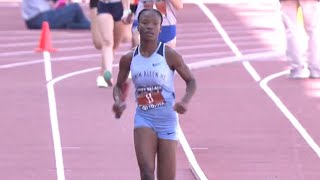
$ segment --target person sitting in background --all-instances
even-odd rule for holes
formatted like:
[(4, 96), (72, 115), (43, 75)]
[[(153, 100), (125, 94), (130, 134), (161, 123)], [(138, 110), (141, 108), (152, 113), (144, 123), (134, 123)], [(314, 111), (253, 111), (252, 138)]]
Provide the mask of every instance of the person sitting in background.
[[(47, 0), (22, 0), (22, 16), (25, 21), (26, 25), (28, 29), (41, 29), (43, 21), (47, 21), (49, 24), (51, 29), (90, 29), (90, 22), (86, 16), (84, 15), (83, 11), (78, 3), (73, 3), (67, 4), (63, 6), (57, 6), (53, 1)], [(61, 3), (59, 0), (55, 3)]]

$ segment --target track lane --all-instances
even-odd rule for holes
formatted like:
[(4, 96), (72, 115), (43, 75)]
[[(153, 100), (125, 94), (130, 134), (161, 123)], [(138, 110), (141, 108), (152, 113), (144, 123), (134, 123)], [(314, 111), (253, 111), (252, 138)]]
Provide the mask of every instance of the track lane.
[(43, 67), (39, 65), (37, 69), (33, 66), (20, 69), (0, 70), (1, 91), (0, 136), (1, 143), (0, 154), (0, 177), (12, 180), (18, 180), (22, 178), (29, 179), (41, 179), (56, 180), (54, 153), (52, 147), (52, 143), (51, 128), (48, 120), (49, 118), (48, 101), (46, 97), (46, 88), (44, 84)]
[[(262, 125), (255, 125), (258, 127), (256, 131), (250, 130), (249, 133), (245, 132), (246, 127), (240, 128), (241, 126), (237, 128), (231, 128), (227, 125), (237, 126), (227, 118), (226, 124), (219, 124), (220, 121), (217, 122), (218, 126), (215, 130), (221, 134), (214, 134), (218, 140), (213, 142), (220, 142), (219, 145), (208, 144), (212, 146), (217, 146), (221, 145), (220, 149), (209, 148), (204, 145), (205, 143), (212, 142), (212, 128), (208, 137), (204, 136), (206, 132), (200, 132), (204, 134), (200, 137), (194, 125), (202, 126), (194, 122), (194, 119), (201, 119), (197, 117), (198, 111), (202, 112), (199, 108), (199, 103), (198, 106), (194, 108), (196, 115), (183, 116), (182, 126), (187, 130), (185, 133), (192, 146), (197, 157), (209, 179), (234, 179), (235, 177), (246, 178), (273, 178), (284, 177), (291, 178), (291, 176), (296, 175), (296, 179), (300, 179), (305, 176), (311, 178), (317, 178), (317, 173), (313, 173), (317, 170), (313, 164), (316, 159), (310, 158), (312, 161), (306, 161), (306, 159), (301, 158), (302, 154), (301, 152), (305, 152), (307, 158), (308, 157), (312, 157), (312, 153), (305, 143), (300, 139), (295, 130), (290, 128), (291, 127), (288, 122), (284, 123), (284, 122), (279, 125), (279, 129), (274, 129), (269, 127), (272, 122), (265, 120)], [(264, 93), (253, 85), (252, 78), (250, 78), (242, 68), (241, 64), (234, 64), (232, 65), (223, 65), (216, 67), (221, 70), (217, 70), (215, 66), (211, 71), (207, 70), (203, 71), (195, 71), (196, 76), (198, 77), (202, 86), (200, 87), (212, 86), (213, 83), (204, 82), (209, 80), (209, 76), (211, 81), (217, 71), (216, 77), (224, 78), (222, 79), (213, 79), (218, 84), (222, 84), (222, 90), (229, 94), (230, 98), (239, 99), (237, 102), (247, 102), (247, 99), (239, 96), (242, 95), (240, 92), (246, 93), (250, 91), (253, 94), (257, 93), (256, 96), (259, 96)], [(68, 178), (79, 177), (82, 168), (88, 168), (85, 164), (89, 162), (96, 162), (96, 157), (91, 156), (89, 152), (98, 152), (98, 154), (105, 155), (104, 152), (97, 142), (91, 142), (92, 138), (97, 138), (90, 135), (86, 141), (88, 143), (92, 143), (92, 147), (88, 147), (84, 150), (77, 149), (75, 145), (80, 144), (80, 140), (75, 137), (70, 137), (73, 135), (64, 134), (62, 135), (68, 137), (66, 141), (63, 140), (63, 144), (66, 142), (64, 151), (67, 155), (67, 159), (66, 166), (71, 169), (66, 169), (66, 174)], [(241, 155), (251, 157), (251, 154), (247, 155), (245, 150), (257, 149), (252, 145), (248, 145), (244, 142), (241, 144), (236, 144), (238, 139), (242, 140), (246, 138), (250, 135), (253, 140), (253, 142), (262, 147), (267, 146), (260, 143), (257, 139), (261, 140), (261, 136), (267, 142), (271, 142), (272, 139), (278, 140), (276, 135), (282, 136), (286, 136), (291, 133), (292, 134), (289, 142), (280, 145), (279, 151), (271, 152), (262, 150), (252, 154), (256, 159), (261, 159), (262, 163), (257, 163), (256, 161), (252, 162)], [(85, 75), (69, 79), (62, 84), (58, 83), (57, 88), (67, 87), (72, 92), (77, 91), (82, 86), (87, 86), (87, 91), (83, 92), (79, 92), (78, 96), (82, 93), (86, 97), (93, 87), (95, 78), (97, 72), (93, 72)], [(80, 61), (72, 62), (67, 61), (61, 62), (54, 62), (54, 69), (55, 77), (70, 72), (69, 70), (79, 70), (90, 67), (95, 67), (100, 60), (84, 60), (85, 63)], [(205, 55), (205, 51), (201, 53), (205, 56), (196, 57), (192, 54), (196, 52), (191, 52), (187, 50), (183, 50), (183, 52), (186, 56), (187, 62), (192, 62), (222, 57), (232, 56), (234, 54), (226, 48), (217, 49), (215, 48), (212, 49), (208, 48), (209, 52), (220, 50), (222, 54), (216, 53)], [(243, 54), (266, 50), (273, 50), (273, 48), (267, 45), (265, 46), (252, 48), (243, 43), (244, 47), (238, 46)], [(277, 119), (282, 115), (274, 112), (268, 108), (273, 104), (265, 104), (265, 99), (263, 98), (254, 100), (255, 96), (251, 96), (247, 95), (247, 97), (254, 102), (249, 104), (257, 104), (262, 103), (271, 112), (267, 115), (272, 114)], [(225, 109), (234, 109), (237, 107), (241, 107), (247, 112), (237, 112), (239, 117), (244, 117), (248, 116), (250, 106), (248, 105), (243, 107), (233, 103), (225, 104)], [(197, 22), (196, 18), (201, 17), (201, 18), (206, 17), (200, 13), (196, 13), (196, 16), (187, 15), (183, 14), (179, 15), (181, 19), (195, 23)], [(246, 38), (239, 38), (237, 32), (235, 32), (235, 36), (233, 38), (238, 45), (245, 39), (249, 40), (246, 42), (256, 41), (257, 37), (250, 35), (252, 34), (246, 35)], [(186, 163), (186, 159), (183, 155), (178, 158), (182, 165), (181, 170), (179, 167), (179, 172), (183, 172), (190, 175)], [(278, 68), (278, 62), (274, 65), (270, 64), (265, 66), (261, 63), (261, 67), (268, 72), (261, 72), (268, 76), (269, 69)], [(105, 173), (103, 165), (98, 165), (93, 172), (100, 173), (93, 178), (99, 178), (104, 176), (100, 172)], [(239, 27), (233, 25), (234, 22), (225, 21), (226, 23), (223, 27), (229, 27), (232, 32), (239, 31)], [(184, 38), (178, 40), (178, 46), (194, 44), (194, 42), (187, 44), (191, 40), (184, 39), (189, 36), (182, 37)], [(78, 82), (79, 86), (78, 85), (76, 91), (72, 84), (79, 78), (83, 78), (84, 76), (88, 76), (85, 82)], [(283, 155), (284, 152), (293, 144), (295, 148), (297, 142), (301, 147), (291, 151), (289, 150), (289, 154)], [(58, 93), (64, 95), (61, 97), (67, 97), (71, 100), (78, 101), (70, 97), (71, 92), (65, 92), (61, 89)], [(82, 129), (85, 132), (90, 132), (89, 127), (78, 127), (75, 132), (81, 135)], [(227, 149), (235, 145), (245, 152), (241, 153), (240, 151), (233, 154), (233, 150)], [(264, 153), (266, 153), (268, 157), (269, 155), (271, 160), (264, 164), (263, 163), (266, 160), (259, 156)], [(212, 41), (221, 43), (221, 40), (216, 32), (211, 35), (215, 37)], [(222, 129), (235, 130), (238, 134), (229, 134), (225, 132), (221, 132)], [(258, 167), (257, 172), (249, 175), (245, 174), (254, 167)], [(66, 125), (64, 132), (72, 130), (74, 123)], [(177, 91), (182, 91), (184, 86), (178, 80), (177, 87)], [(69, 53), (64, 52), (62, 53), (57, 53), (57, 58), (67, 56)], [(296, 158), (292, 162), (293, 164), (289, 168), (283, 167), (291, 162), (290, 157), (294, 157)], [(218, 117), (225, 116), (227, 110), (218, 113)], [(81, 175), (88, 177), (93, 174), (89, 171), (85, 171), (87, 172)], [(244, 80), (239, 82), (239, 84), (231, 82), (239, 78)], [(194, 5), (187, 5), (186, 8), (193, 11)], [(208, 89), (204, 90), (205, 93), (212, 92), (212, 87), (208, 87)], [(246, 122), (251, 123), (257, 123), (250, 117)], [(290, 175), (288, 171), (297, 170), (296, 174)], [(269, 135), (268, 131), (279, 133), (272, 136)], [(188, 33), (189, 28), (183, 28), (183, 33)], [(264, 125), (266, 125), (265, 132), (259, 128)], [(205, 123), (206, 122), (212, 123), (212, 119), (207, 120), (203, 118)], [(271, 158), (275, 157), (280, 157), (279, 162)], [(206, 26), (210, 27), (210, 23), (204, 23), (202, 27)], [(290, 130), (283, 132), (279, 132), (283, 129), (289, 128)], [(217, 12), (219, 9), (223, 9), (223, 7), (213, 9)], [(65, 112), (61, 116), (65, 117), (66, 113), (70, 114), (70, 112)], [(40, 67), (37, 65), (33, 65), (29, 68)], [(62, 106), (66, 109), (73, 106)], [(311, 104), (307, 110), (313, 108)], [(87, 125), (83, 119), (83, 126)], [(280, 122), (274, 120), (275, 125)], [(217, 162), (221, 163), (213, 164), (213, 166), (209, 163), (214, 163)], [(87, 156), (88, 158), (79, 159), (82, 157)], [(293, 151), (297, 152), (294, 156), (292, 152)], [(227, 82), (223, 81), (227, 76)], [(227, 137), (219, 137), (224, 134)], [(200, 112), (198, 116), (203, 116)], [(181, 148), (178, 153), (182, 153)], [(77, 161), (79, 161), (79, 166), (77, 166)], [(229, 166), (235, 162), (234, 166)], [(273, 162), (277, 165), (273, 167)], [(207, 111), (212, 112), (211, 108)], [(206, 97), (205, 100), (211, 100)], [(94, 48), (91, 52), (95, 52)], [(99, 98), (102, 94), (98, 94)], [(63, 122), (67, 122), (67, 120), (63, 120)], [(278, 145), (279, 142), (273, 144)], [(232, 154), (230, 158), (230, 150)], [(109, 177), (113, 177), (111, 173)], [(260, 74), (260, 69), (257, 70)], [(131, 128), (127, 126), (124, 128)], [(205, 137), (204, 140), (200, 138)], [(194, 31), (192, 28), (190, 31)], [(252, 36), (252, 39), (248, 38)], [(202, 98), (198, 100), (204, 100)], [(260, 113), (266, 113), (265, 111)], [(194, 141), (191, 139), (197, 139)], [(209, 154), (208, 151), (212, 151)], [(261, 45), (259, 41), (259, 46)]]

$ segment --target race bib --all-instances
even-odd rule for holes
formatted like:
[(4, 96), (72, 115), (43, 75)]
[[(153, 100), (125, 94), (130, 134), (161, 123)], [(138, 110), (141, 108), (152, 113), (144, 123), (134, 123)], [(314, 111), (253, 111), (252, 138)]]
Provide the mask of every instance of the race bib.
[(145, 110), (157, 108), (165, 105), (165, 101), (163, 96), (162, 95), (162, 90), (161, 86), (154, 86), (150, 87), (147, 87), (137, 88), (137, 103), (139, 107), (143, 110)]

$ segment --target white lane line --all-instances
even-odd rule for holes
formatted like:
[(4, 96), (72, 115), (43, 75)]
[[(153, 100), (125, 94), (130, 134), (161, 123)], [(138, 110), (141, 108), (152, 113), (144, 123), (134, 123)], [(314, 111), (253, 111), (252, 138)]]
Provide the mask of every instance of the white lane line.
[[(3, 39), (2, 37), (1, 40), (6, 41), (12, 41), (12, 40), (16, 42), (18, 38), (20, 42), (24, 41), (28, 41), (32, 40), (37, 39), (39, 38), (39, 34), (32, 34), (27, 30), (24, 32), (28, 32), (25, 35), (21, 34), (15, 34), (12, 32), (8, 33), (7, 35), (3, 35)], [(65, 33), (63, 34), (59, 33), (55, 33), (53, 38), (56, 39), (67, 40), (65, 39), (72, 38), (70, 39), (77, 38), (83, 38), (84, 36), (84, 34), (77, 34)], [(39, 31), (38, 33), (40, 33)]]
[[(206, 177), (201, 169), (197, 163), (195, 158), (192, 152), (192, 151), (188, 145), (187, 143), (184, 143), (184, 148), (185, 152), (189, 152), (187, 153), (186, 153), (190, 162), (192, 163), (190, 163), (192, 166), (192, 170), (196, 171), (193, 173), (197, 174), (198, 178), (198, 179), (205, 180), (208, 178)], [(199, 68), (204, 67), (201, 63), (197, 63), (198, 67)], [(212, 65), (217, 64), (219, 63), (208, 62), (208, 64)], [(236, 60), (229, 60), (233, 62)], [(61, 152), (61, 158), (62, 156), (62, 150)], [(184, 139), (186, 138), (183, 135)], [(60, 161), (63, 162), (63, 159)], [(188, 141), (183, 141), (186, 142), (187, 142)], [(185, 148), (188, 147), (189, 147), (189, 148)], [(52, 88), (53, 90), (53, 87)], [(53, 95), (54, 97), (54, 94)], [(60, 136), (59, 137), (60, 139)], [(61, 148), (61, 145), (60, 146)]]
[(209, 60), (205, 60), (198, 62), (194, 62), (189, 64), (189, 68), (192, 70), (193, 69), (197, 69), (204, 68), (208, 67), (222, 64), (239, 62), (248, 61), (261, 60), (261, 61), (273, 58), (278, 58), (283, 56), (283, 53), (279, 52), (265, 52), (263, 53), (257, 53), (245, 55), (237, 57), (236, 56), (232, 57), (218, 58), (214, 58)]
[(50, 119), (52, 135), (54, 147), (55, 160), (57, 177), (58, 180), (65, 180), (65, 176), (64, 167), (62, 150), (61, 145), (61, 140), (60, 136), (58, 120), (57, 115), (57, 110), (56, 105), (54, 88), (52, 83), (50, 81), (47, 85), (47, 89), (49, 106)]
[(49, 104), (50, 119), (52, 135), (53, 139), (54, 146), (55, 160), (56, 164), (57, 180), (65, 180), (65, 175), (63, 159), (63, 155), (59, 127), (56, 102), (54, 87), (54, 84), (64, 79), (80, 74), (97, 70), (99, 69), (97, 66), (96, 68), (92, 68), (67, 74), (64, 75), (57, 78), (53, 79), (47, 83), (47, 87)]
[[(0, 35), (7, 36), (18, 35), (16, 36), (33, 35), (36, 37), (40, 37), (38, 36), (41, 31), (40, 29), (36, 30), (30, 30), (24, 29), (26, 30), (0, 30)], [(178, 26), (181, 27), (185, 27), (193, 31), (194, 30), (198, 30), (199, 26), (200, 27), (200, 31), (205, 31), (208, 29), (204, 28), (202, 30), (201, 26), (211, 25), (210, 23), (196, 22), (188, 22), (186, 23), (179, 23)], [(89, 39), (90, 35), (90, 31), (83, 32), (67, 31), (56, 31), (55, 30), (54, 35), (61, 36), (68, 36), (70, 35), (75, 36), (79, 36), (84, 37), (82, 36), (87, 35)], [(179, 29), (178, 31), (180, 31)]]
[[(59, 126), (57, 114), (57, 110), (54, 86), (56, 83), (68, 78), (74, 76), (99, 70), (101, 67), (96, 67), (73, 72), (63, 75), (53, 79), (47, 83), (48, 95), (49, 100), (50, 120), (51, 124), (55, 155), (58, 180), (65, 180), (64, 172), (63, 155), (62, 149), (65, 149), (61, 145), (61, 139), (59, 130)], [(191, 166), (192, 171), (198, 180), (207, 180), (207, 178), (204, 174), (197, 162), (195, 157), (192, 151), (182, 130), (179, 128), (180, 134), (179, 136), (180, 142), (185, 153)], [(192, 70), (195, 69), (206, 68), (212, 66), (218, 65), (240, 61), (249, 59), (253, 59), (259, 57), (256, 55), (252, 55), (250, 56), (246, 56), (234, 58), (233, 57), (217, 59), (207, 60), (208, 61), (189, 63), (188, 65)], [(271, 56), (276, 56), (276, 54), (265, 54), (264, 57)], [(118, 67), (118, 64), (114, 64), (113, 67)], [(259, 55), (262, 56), (264, 55)]]
[[(4, 52), (0, 53), (0, 57), (17, 56), (24, 55), (33, 54), (36, 52), (33, 50), (29, 50), (25, 51), (16, 51)], [(83, 46), (71, 47), (63, 48), (59, 48), (59, 52), (76, 51), (80, 51), (93, 49), (94, 51), (94, 47), (92, 45), (90, 46)]]
[[(202, 44), (200, 45), (191, 45), (178, 46), (177, 49), (178, 50), (196, 49), (196, 48), (200, 49), (205, 48), (222, 48), (227, 46), (225, 42), (222, 41), (220, 36), (218, 37), (211, 37), (210, 35), (210, 38), (202, 38), (197, 40), (198, 44)], [(249, 47), (251, 44), (251, 49), (256, 50), (260, 49), (261, 48), (255, 46), (256, 44), (256, 40), (250, 39), (249, 39), (251, 35), (246, 36), (248, 37), (242, 36), (240, 36), (234, 39), (234, 40), (238, 42), (237, 44), (241, 46), (242, 45)], [(30, 50), (18, 51), (14, 50), (4, 52), (0, 52), (0, 57), (18, 56), (25, 55), (30, 55), (36, 53), (32, 49), (31, 47)], [(92, 45), (91, 46), (87, 46), (67, 47), (62, 47), (58, 49), (58, 52), (78, 51), (89, 50), (96, 50)], [(189, 43), (187, 44), (194, 42), (194, 38), (187, 38), (178, 42), (181, 44), (184, 44)], [(123, 44), (120, 51), (121, 55), (123, 53), (123, 49), (130, 49), (130, 45), (128, 44)], [(269, 42), (269, 47), (264, 47), (270, 50), (277, 48), (273, 46), (273, 42)], [(7, 60), (4, 57), (3, 60)]]
[[(280, 55), (282, 55), (278, 53), (262, 53), (258, 55), (255, 54), (253, 55), (244, 56), (246, 55), (235, 57), (229, 57), (218, 59), (214, 59), (205, 61), (190, 63), (188, 65), (191, 70), (195, 69), (206, 68), (213, 66), (222, 64), (238, 62), (250, 60), (254, 60), (254, 59), (263, 57), (265, 58), (272, 57), (276, 57)], [(197, 180), (208, 180), (208, 179), (198, 163), (194, 154), (181, 128), (179, 128), (179, 140), (186, 155), (190, 165), (190, 167), (193, 173)]]
[[(225, 43), (215, 43), (214, 44), (215, 40), (214, 38), (210, 39), (203, 39), (205, 40), (201, 41), (201, 45), (189, 45), (178, 48), (181, 50), (185, 49), (202, 48), (207, 48), (212, 46), (215, 47), (221, 47), (226, 46)], [(35, 53), (34, 50), (30, 50), (26, 51), (18, 51), (2, 52), (0, 53), (0, 57), (17, 56), (29, 54), (33, 54)], [(59, 48), (58, 50), (59, 52), (76, 51), (81, 51), (89, 49), (94, 50), (96, 49), (91, 45), (89, 46), (85, 46), (69, 47)], [(123, 44), (122, 48), (129, 49), (130, 49), (129, 44)], [(123, 49), (121, 52), (121, 50), (116, 52), (118, 53), (116, 54), (122, 54), (124, 53)]]
[[(52, 41), (53, 45), (57, 44), (74, 43), (79, 43), (92, 42), (92, 40), (90, 36), (86, 37), (84, 34), (85, 37), (84, 38), (70, 39), (64, 39), (54, 40)], [(25, 41), (27, 42), (12, 43), (8, 43), (0, 44), (0, 48), (5, 48), (14, 47), (12, 48), (21, 47), (25, 47), (29, 45), (30, 45), (34, 46), (38, 44), (38, 41)], [(191, 37), (197, 37), (199, 36), (199, 32), (194, 32), (190, 33), (184, 33), (180, 35), (178, 36), (182, 38)], [(207, 36), (214, 34), (215, 33), (211, 31), (207, 31), (205, 32), (201, 32), (200, 36), (201, 35), (204, 36), (208, 35)], [(88, 35), (90, 35), (89, 33)], [(68, 37), (67, 35), (66, 37)]]
[(208, 179), (203, 171), (199, 165), (193, 152), (181, 128), (179, 126), (178, 131), (179, 137), (179, 141), (186, 155), (190, 165), (190, 167), (197, 180), (208, 180)]
[[(211, 30), (213, 30), (214, 29), (210, 29), (210, 31), (200, 32), (197, 31), (197, 33), (184, 33), (178, 36), (181, 38), (181, 43), (184, 41), (189, 41), (189, 39), (197, 38), (198, 40), (200, 36), (201, 37), (205, 38), (210, 37), (214, 39), (216, 41), (222, 39), (219, 37), (215, 37), (215, 35), (218, 36), (217, 32)], [(26, 42), (12, 43), (7, 42), (4, 44), (0, 44), (0, 48), (8, 48), (27, 47), (32, 46), (32, 48), (36, 47), (38, 43), (38, 41), (24, 41)], [(88, 36), (87, 38), (83, 37), (85, 38), (69, 39), (65, 39), (53, 40), (52, 43), (53, 45), (69, 43), (84, 43), (93, 41)], [(252, 41), (252, 35), (245, 35), (243, 36), (239, 36), (234, 38), (234, 40), (240, 41), (243, 40), (247, 40), (247, 42), (251, 39)], [(260, 38), (267, 39), (271, 36), (268, 34), (264, 34), (260, 36)], [(67, 34), (66, 37), (68, 37)]]
[[(320, 158), (320, 149), (319, 147), (303, 127), (299, 122), (297, 118), (295, 118), (292, 114), (287, 108), (280, 100), (278, 96), (265, 84), (266, 80), (264, 80), (263, 83), (261, 81), (259, 85), (264, 88), (262, 88), (267, 94), (276, 104), (279, 109), (288, 119), (302, 136), (309, 145), (315, 152)], [(231, 40), (227, 33), (226, 32), (222, 27), (218, 21), (214, 16), (210, 10), (204, 5), (198, 3), (201, 9), (202, 9), (212, 22), (225, 41), (230, 47), (230, 49), (238, 56), (242, 55), (241, 54), (241, 53), (236, 46)], [(251, 76), (258, 82), (262, 79), (260, 77), (258, 74), (248, 61), (244, 61), (243, 64)], [(269, 76), (270, 80), (289, 72), (285, 71), (278, 74)]]
[(57, 111), (56, 107), (55, 94), (54, 90), (53, 85), (51, 86), (50, 82), (52, 79), (52, 69), (51, 65), (50, 52), (46, 51), (43, 52), (44, 61), (45, 77), (47, 82), (47, 88), (49, 107), (50, 119), (52, 134), (53, 139), (55, 156), (56, 161), (57, 176), (58, 180), (65, 180), (65, 177), (63, 160), (60, 135), (58, 122), (57, 119)]
[[(59, 138), (60, 140), (60, 136), (59, 133), (57, 135), (56, 131), (54, 133), (54, 129), (57, 130), (59, 132), (59, 128), (57, 119), (57, 115), (52, 115), (52, 113), (56, 113), (57, 114), (56, 108), (56, 104), (55, 100), (54, 91), (53, 85), (58, 81), (59, 78), (56, 79), (56, 82), (52, 81), (51, 81), (47, 84), (48, 88), (48, 94), (50, 94), (49, 99), (50, 101), (50, 99), (54, 102), (52, 102), (50, 107), (53, 107), (54, 105), (55, 111), (50, 109), (50, 114), (53, 120), (51, 120), (54, 125), (52, 126), (53, 128), (53, 134), (54, 136)], [(60, 172), (60, 176), (59, 176), (61, 180), (64, 179), (63, 166), (63, 162), (61, 146), (61, 141), (59, 140), (60, 141), (55, 141), (56, 143), (54, 144), (60, 144), (60, 148), (56, 148), (56, 145), (55, 148), (56, 151), (60, 152), (61, 156), (59, 154), (58, 159), (56, 155), (56, 160), (57, 158), (59, 162), (56, 164), (59, 164), (58, 172)], [(83, 73), (88, 72), (99, 69), (98, 66), (97, 68), (89, 69), (82, 71), (79, 74)], [(65, 78), (70, 77), (74, 75), (77, 75), (79, 71), (78, 72), (72, 73), (66, 75)], [(194, 168), (194, 166), (193, 165), (193, 169), (196, 169), (198, 175), (201, 175), (202, 174), (198, 172), (203, 170), (198, 168)], [(202, 177), (200, 176), (201, 180), (207, 179), (203, 173)], [(198, 68), (201, 68), (202, 66), (202, 65), (198, 63), (199, 64)], [(216, 63), (208, 63), (212, 65)], [(188, 151), (192, 154), (193, 155), (192, 151)], [(56, 119), (56, 122), (53, 121)], [(190, 153), (188, 153), (189, 155), (190, 157)], [(195, 157), (194, 160), (192, 161), (195, 161)], [(52, 99), (53, 97), (53, 101)]]
[(0, 69), (6, 69), (18, 67), (23, 66), (35, 64), (41, 63), (45, 60), (42, 59), (37, 60), (25, 61), (21, 62), (13, 63), (8, 64), (0, 65)]
[[(213, 48), (226, 47), (225, 43), (214, 43), (215, 41), (216, 40), (212, 39), (206, 43), (202, 43), (201, 45), (187, 45), (176, 49), (179, 50), (198, 49), (211, 48), (209, 47)], [(58, 51), (61, 52), (73, 51), (78, 51), (82, 52), (84, 50), (95, 50), (93, 46), (92, 45), (90, 46), (81, 46), (73, 47), (59, 48)], [(17, 56), (29, 54), (34, 54), (35, 52), (31, 50), (27, 51), (16, 51), (6, 52), (0, 53), (0, 57)], [(123, 49), (116, 52), (116, 54), (124, 54), (125, 52), (124, 48), (125, 49), (130, 49), (129, 44), (124, 44), (122, 47)]]
[[(279, 58), (284, 56), (285, 55), (281, 52), (272, 51), (270, 52), (262, 51), (264, 52), (256, 52), (244, 55), (243, 54), (243, 58), (239, 59), (244, 59), (244, 57), (246, 57), (250, 60), (265, 60), (269, 58), (275, 57)], [(81, 61), (84, 59), (91, 59), (98, 58), (102, 55), (97, 53), (95, 54), (90, 54), (75, 56), (71, 56), (56, 58), (52, 58), (51, 61)], [(23, 66), (36, 64), (44, 62), (43, 61), (43, 59), (39, 59), (37, 60), (33, 60), (20, 62), (7, 64), (0, 65), (0, 69), (5, 69), (18, 67)], [(213, 56), (229, 56), (230, 54), (231, 53), (221, 52), (213, 52), (211, 53), (191, 54), (182, 56), (186, 59), (187, 58), (197, 58)], [(124, 53), (124, 51), (120, 51), (115, 53), (118, 55), (121, 53)], [(240, 57), (227, 57), (230, 58), (238, 58)], [(177, 48), (178, 51), (181, 48)], [(222, 58), (216, 58), (218, 60)]]
[[(226, 43), (238, 58), (240, 56), (244, 56), (243, 55), (232, 41), (228, 35), (219, 22), (213, 14), (204, 4), (200, 3), (197, 4), (200, 8), (206, 15), (212, 23), (213, 25), (222, 37)], [(244, 67), (246, 68), (249, 73), (253, 78), (256, 81), (260, 81), (261, 79), (260, 75), (259, 75), (251, 65), (249, 62), (243, 62)]]
[(320, 159), (320, 148), (316, 143), (311, 136), (306, 130), (299, 122), (296, 117), (292, 114), (280, 99), (272, 90), (268, 85), (268, 81), (269, 82), (272, 80), (284, 75), (289, 74), (289, 70), (288, 70), (273, 74), (261, 80), (261, 82), (259, 83), (261, 87), (272, 100), (275, 104), (287, 118), (298, 131), (305, 140), (309, 145), (315, 152), (318, 156)]
[(52, 69), (51, 64), (50, 53), (48, 51), (44, 51), (43, 54), (44, 59), (45, 73), (45, 77), (47, 82), (51, 80), (52, 78)]
[[(38, 41), (27, 41), (29, 42), (16, 43), (12, 43), (0, 44), (0, 48), (5, 48), (14, 47), (12, 48), (21, 47), (27, 47), (29, 45), (33, 46), (31, 47), (36, 47), (38, 45)], [(53, 44), (57, 44), (74, 43), (84, 43), (88, 41), (89, 42), (93, 41), (89, 38), (79, 39), (79, 38), (77, 39), (60, 40), (57, 40), (53, 41)]]
[[(191, 70), (195, 69), (206, 68), (213, 66), (222, 64), (238, 62), (252, 60), (263, 57), (267, 58), (268, 57), (277, 57), (279, 54), (266, 53), (262, 54), (262, 53), (258, 55), (240, 56), (236, 57), (229, 57), (218, 59), (214, 59), (205, 61), (190, 63), (188, 65)], [(179, 128), (179, 140), (186, 155), (190, 165), (190, 167), (193, 173), (197, 180), (208, 180), (208, 179), (198, 163), (194, 154), (181, 128)]]

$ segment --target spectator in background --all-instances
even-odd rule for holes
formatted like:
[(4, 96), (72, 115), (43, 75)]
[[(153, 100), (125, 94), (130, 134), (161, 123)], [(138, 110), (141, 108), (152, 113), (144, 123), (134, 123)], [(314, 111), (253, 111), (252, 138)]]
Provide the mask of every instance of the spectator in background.
[(89, 3), (90, 12), (91, 24), (91, 31), (92, 39), (94, 46), (96, 49), (101, 50), (102, 46), (102, 42), (101, 35), (99, 29), (97, 17), (97, 5), (99, 1), (100, 0), (90, 0)]
[[(90, 12), (91, 24), (91, 31), (93, 43), (95, 47), (97, 50), (101, 50), (102, 46), (102, 39), (101, 34), (99, 30), (98, 19), (97, 21), (98, 12), (97, 8), (99, 0), (90, 0), (89, 3)], [(128, 42), (132, 39), (131, 30), (131, 25), (124, 26), (129, 30), (125, 30), (125, 33), (127, 34), (124, 35), (123, 42)], [(133, 0), (135, 1), (131, 1), (130, 8), (133, 14), (134, 13), (135, 13), (137, 6), (136, 1), (139, 1), (137, 0)], [(130, 1), (127, 1), (123, 3), (127, 3)], [(102, 83), (104, 83), (103, 81)]]
[(97, 7), (97, 21), (98, 29), (100, 33), (101, 37), (101, 45), (102, 55), (101, 68), (98, 76), (96, 80), (97, 87), (102, 88), (109, 87), (113, 86), (113, 78), (110, 78), (107, 82), (102, 75), (107, 71), (112, 73), (115, 50), (119, 48), (120, 44), (124, 41), (125, 35), (127, 35), (127, 31), (131, 28), (125, 26), (130, 26), (131, 22), (133, 19), (133, 14), (130, 8), (130, 0), (99, 0)]
[[(114, 53), (114, 50), (118, 48), (121, 42), (128, 42), (132, 39), (131, 26), (133, 19), (133, 14), (131, 20), (126, 18), (130, 13), (134, 13), (136, 9), (136, 6), (132, 0), (111, 0), (107, 2), (96, 0), (90, 0), (89, 3), (91, 20), (91, 29), (93, 44), (97, 50), (102, 50), (102, 54), (101, 69), (98, 76), (96, 80), (97, 86), (102, 88), (112, 86), (112, 78), (107, 83), (103, 77), (104, 70), (106, 70), (112, 73), (112, 65)], [(125, 21), (130, 20), (130, 23)]]
[(65, 4), (66, 5), (61, 4), (61, 1), (57, 1), (55, 4), (53, 1), (45, 0), (22, 0), (22, 16), (25, 21), (26, 25), (28, 29), (41, 29), (43, 21), (47, 21), (52, 29), (90, 29), (90, 22), (84, 14), (79, 4), (75, 3)]
[(163, 20), (162, 27), (159, 37), (159, 41), (165, 43), (171, 47), (174, 48), (176, 47), (176, 23), (177, 25), (176, 11), (182, 9), (183, 7), (183, 0), (139, 0), (132, 29), (133, 38), (132, 39), (132, 46), (134, 47), (138, 45), (139, 41), (139, 33), (137, 30), (137, 19), (140, 11), (144, 9), (149, 9), (154, 8), (161, 12), (163, 16)]
[(305, 62), (303, 56), (305, 54), (302, 49), (299, 36), (297, 20), (297, 15), (298, 7), (300, 6), (302, 11), (304, 28), (308, 37), (307, 60), (307, 67), (310, 73), (309, 76), (311, 78), (320, 78), (320, 44), (319, 29), (320, 21), (319, 14), (320, 16), (319, 1), (317, 0), (280, 0), (281, 5), (282, 17), (285, 26), (287, 38), (287, 56), (291, 66), (290, 74), (289, 77), (294, 79), (305, 78), (309, 77), (305, 70), (304, 63)]

